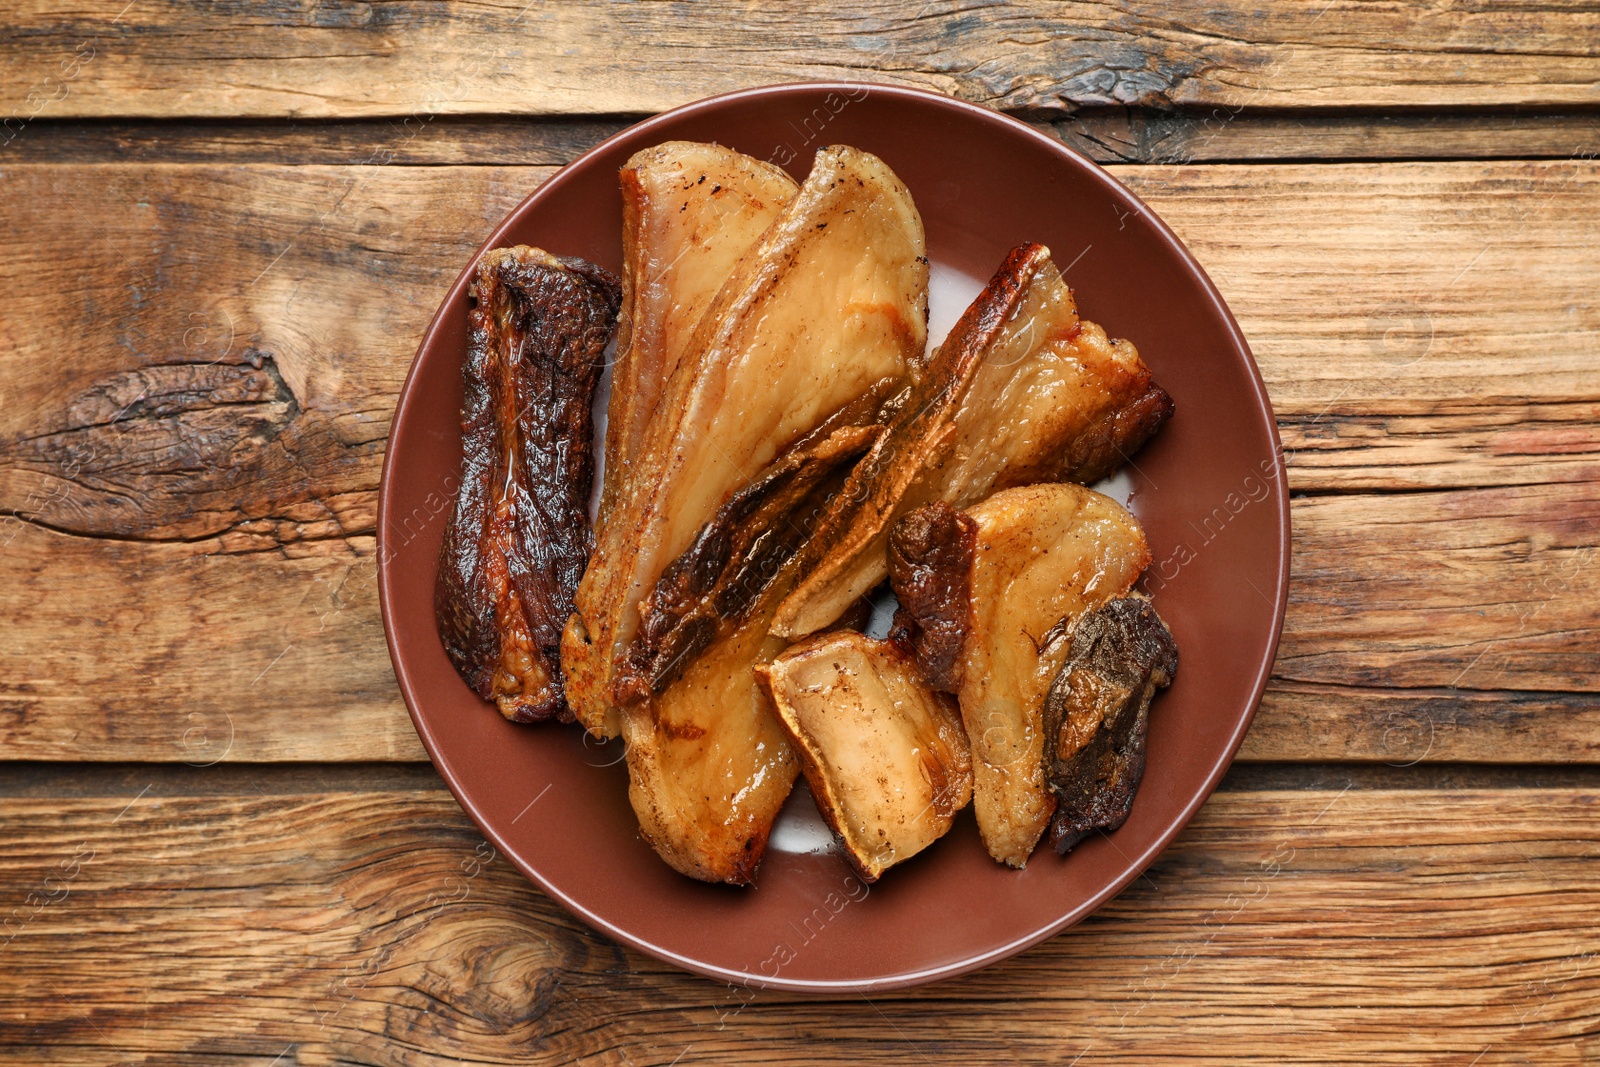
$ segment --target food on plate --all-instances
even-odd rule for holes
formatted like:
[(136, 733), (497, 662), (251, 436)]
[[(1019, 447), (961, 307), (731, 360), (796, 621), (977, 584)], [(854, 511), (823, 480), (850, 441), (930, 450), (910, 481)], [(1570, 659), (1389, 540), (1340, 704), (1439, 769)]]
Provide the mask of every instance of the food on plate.
[(733, 495), (704, 526), (687, 551), (668, 566), (641, 606), (641, 624), (614, 685), (621, 703), (644, 699), (663, 690), (703, 648), (743, 623), (785, 563), (815, 531), (816, 520), (853, 464), (883, 432), (876, 420), (886, 391), (896, 380), (887, 378), (884, 384), (843, 408)]
[[(643, 835), (677, 871), (704, 881), (747, 884), (753, 881), (773, 824), (799, 772), (796, 757), (754, 672), (788, 644), (768, 634), (773, 610), (793, 584), (796, 571), (786, 537), (806, 535), (806, 503), (838, 489), (850, 461), (870, 444), (877, 427), (855, 425), (845, 412), (794, 446), (735, 496), (726, 510), (737, 516), (748, 503), (759, 515), (762, 501), (789, 505), (772, 511), (764, 535), (747, 539), (736, 522), (723, 524), (721, 512), (694, 543), (698, 549), (723, 540), (743, 546), (737, 551), (692, 551), (669, 568), (663, 582), (675, 590), (688, 589), (680, 653), (671, 654), (662, 674), (636, 677), (646, 695), (625, 707), (621, 718), (629, 773), (629, 795)], [(708, 595), (693, 596), (694, 586), (676, 580), (696, 573), (698, 561), (707, 561)], [(719, 594), (728, 599), (729, 615), (718, 611)], [(772, 554), (764, 547), (770, 540), (778, 545)], [(668, 644), (679, 639), (669, 630)]]
[[(462, 482), (444, 545), (435, 606), (444, 647), (467, 683), (516, 722), (558, 718), (625, 741), (629, 796), (643, 836), (671, 867), (697, 880), (751, 884), (778, 814), (801, 772), (849, 861), (870, 882), (941, 838), (970, 800), (990, 856), (1022, 868), (1046, 830), (1063, 854), (1090, 832), (1122, 826), (1140, 781), (1150, 703), (1176, 672), (1176, 644), (1148, 601), (1130, 590), (1151, 558), (1140, 526), (1121, 505), (1083, 486), (1109, 475), (1167, 420), (1174, 406), (1131, 345), (1084, 319), (1045, 246), (1016, 247), (935, 353), (926, 357), (929, 267), (922, 221), (907, 189), (878, 157), (844, 145), (820, 148), (804, 184), (768, 164), (716, 145), (672, 141), (635, 154), (623, 168), (623, 276), (524, 246), (485, 253), (472, 280)], [(617, 336), (596, 531), (587, 520), (593, 469), (591, 405), (611, 335)], [(873, 592), (887, 577), (900, 606), (888, 641), (864, 635)]]
[(921, 852), (949, 830), (957, 814), (972, 798), (972, 771), (967, 739), (952, 699), (924, 685), (910, 656), (894, 644), (848, 630), (816, 635), (787, 650), (757, 671), (796, 750), (816, 804), (843, 845), (847, 857), (867, 881), (876, 881), (884, 870)]
[(597, 545), (561, 651), (575, 702), (586, 722), (604, 722), (619, 704), (613, 683), (638, 630), (640, 605), (670, 563), (688, 551), (695, 538), (734, 492), (796, 441), (886, 378), (903, 379), (922, 361), (925, 343), (928, 264), (921, 220), (905, 186), (879, 158), (847, 146), (819, 149), (810, 174), (792, 201), (736, 266), (694, 329), (639, 443), (632, 470), (606, 486), (616, 500), (628, 500), (627, 525)]
[[(644, 610), (672, 606), (675, 596), (651, 594), (694, 566), (677, 564), (709, 529), (714, 538), (719, 512), (784, 454), (870, 397), (894, 394), (924, 357), (928, 266), (921, 220), (907, 191), (881, 159), (838, 145), (820, 150), (801, 190), (735, 269), (702, 317), (644, 434), (640, 455), (648, 479), (618, 492), (636, 493), (637, 523), (618, 545), (602, 545), (590, 562), (590, 579), (611, 593), (570, 622), (561, 654), (571, 670), (611, 681), (606, 692), (590, 685), (584, 696), (618, 708), (628, 755), (630, 794), (645, 835), (671, 865), (694, 878), (741, 883), (750, 881), (795, 773), (794, 757), (755, 681), (754, 669), (786, 644), (767, 638), (772, 609), (792, 585), (793, 566), (768, 564), (761, 587), (715, 638), (685, 641), (678, 655), (660, 661), (649, 639), (637, 645)], [(861, 448), (870, 443), (856, 426), (830, 429), (849, 440), (826, 449)], [(769, 540), (795, 519), (765, 529)], [(593, 667), (596, 656), (611, 659), (606, 669)]]
[(1168, 419), (1174, 407), (1129, 341), (1109, 339), (1103, 328), (1079, 316), (1074, 297), (1043, 245), (1025, 244), (1011, 252), (986, 288), (963, 315), (915, 383), (912, 397), (838, 497), (831, 523), (845, 527), (832, 547), (811, 546), (804, 581), (780, 608), (774, 630), (791, 638), (827, 626), (847, 604), (878, 584), (886, 574), (885, 548), (893, 522), (916, 508), (939, 500), (964, 509), (999, 489), (1042, 482), (1095, 482), (1113, 472)]
[(965, 642), (973, 627), (971, 583), (977, 528), (976, 521), (949, 505), (939, 502), (911, 512), (892, 528), (887, 549), (889, 571), (898, 605), (895, 619), (897, 639), (911, 648), (925, 680), (933, 688), (953, 694), (959, 690), (963, 671)]
[[(1047, 776), (1046, 695), (1067, 659), (1074, 627), (1091, 612), (1127, 594), (1151, 558), (1138, 522), (1111, 498), (1073, 484), (1041, 484), (1001, 491), (961, 515), (945, 504), (932, 505), (931, 513), (912, 513), (895, 530), (891, 580), (897, 590), (906, 590), (904, 627), (914, 644), (925, 619), (943, 627), (953, 617), (966, 625), (957, 666), (942, 677), (952, 681), (973, 753), (975, 814), (983, 841), (994, 859), (1014, 867), (1024, 866), (1058, 806)], [(960, 590), (965, 569), (969, 612), (963, 621), (949, 603), (927, 612), (940, 596), (918, 596), (918, 589)], [(948, 572), (936, 581), (920, 571), (936, 567)], [(970, 544), (968, 553), (935, 549)], [(938, 675), (942, 669), (931, 663), (925, 674)]]
[[(620, 170), (623, 210), (623, 297), (607, 417), (602, 503), (595, 530), (596, 554), (605, 561), (624, 556), (641, 523), (642, 489), (650, 486), (667, 452), (644, 453), (643, 439), (700, 320), (740, 260), (793, 200), (798, 185), (781, 169), (726, 147), (678, 140), (639, 151)], [(569, 698), (580, 722), (597, 736), (614, 736), (620, 727), (611, 693), (613, 659), (591, 654), (574, 633), (577, 653), (565, 659)], [(584, 635), (597, 647), (611, 647), (611, 627), (619, 614), (605, 608), (623, 595), (624, 568), (603, 565), (587, 573), (576, 597), (577, 614), (595, 628)]]
[(1171, 684), (1178, 665), (1177, 646), (1167, 628), (1146, 598), (1136, 595), (1113, 600), (1084, 616), (1073, 629), (1067, 658), (1048, 692), (1045, 703), (1045, 737), (1055, 747), (1047, 756), (1047, 776), (1058, 806), (1051, 824), (1051, 844), (1059, 854), (1064, 854), (1092, 831), (1115, 831), (1126, 820), (1143, 773), (1148, 712), (1156, 691)]
[(558, 657), (560, 637), (591, 548), (588, 508), (593, 474), (591, 405), (622, 295), (615, 277), (583, 260), (558, 258), (536, 248), (520, 246), (489, 251), (482, 256), (470, 287), (469, 350), (465, 366), (462, 429), (464, 459), (459, 490), (444, 539), (436, 592), (436, 613), (445, 650), (463, 679), (484, 699), (493, 701), (509, 720), (572, 719), (564, 697)]

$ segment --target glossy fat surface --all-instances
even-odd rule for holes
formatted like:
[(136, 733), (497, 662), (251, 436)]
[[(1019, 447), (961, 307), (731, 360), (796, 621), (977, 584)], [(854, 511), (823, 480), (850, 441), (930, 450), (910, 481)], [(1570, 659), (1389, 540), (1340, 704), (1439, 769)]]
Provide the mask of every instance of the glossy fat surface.
[(771, 613), (760, 613), (745, 626), (704, 651), (668, 688), (649, 702), (629, 708), (622, 717), (630, 781), (629, 795), (643, 833), (664, 860), (680, 872), (700, 880), (744, 884), (753, 881), (772, 826), (798, 775), (798, 762), (756, 678), (755, 668), (770, 661), (786, 644), (765, 633)]
[[(1150, 384), (1150, 375), (1131, 342), (1109, 340), (1101, 326), (1080, 319), (1072, 293), (1042, 245), (1015, 252), (955, 328), (930, 363), (930, 379), (920, 383), (914, 406), (932, 416), (881, 443), (881, 461), (872, 500), (851, 518), (852, 532), (811, 574), (779, 612), (777, 630), (794, 637), (829, 625), (845, 607), (884, 579), (887, 535), (896, 519), (921, 506), (941, 500), (961, 509), (982, 499), (994, 489), (1062, 477), (1056, 466), (1070, 444), (1110, 413), (1136, 400)], [(959, 380), (941, 383), (939, 374)]]
[(644, 433), (700, 319), (741, 259), (792, 201), (799, 186), (780, 168), (719, 145), (690, 142), (669, 142), (637, 153), (621, 171), (625, 221), (625, 288), (616, 368), (608, 413), (607, 450), (608, 480), (632, 476)]
[(482, 256), (471, 286), (468, 357), (463, 368), (462, 478), (441, 551), (435, 607), (446, 652), (470, 685), (515, 722), (570, 717), (556, 664), (563, 626), (573, 609), (573, 595), (590, 553), (587, 507), (592, 479), (591, 404), (621, 296), (617, 279), (584, 260), (561, 260), (533, 247), (494, 248)]
[(819, 150), (812, 172), (790, 205), (737, 267), (699, 323), (643, 437), (639, 461), (649, 476), (630, 479), (636, 490), (625, 525), (592, 564), (578, 605), (589, 639), (567, 642), (579, 659), (608, 654), (607, 666), (579, 668), (607, 681), (638, 628), (640, 603), (668, 563), (679, 556), (725, 500), (787, 447), (883, 378), (904, 377), (922, 354), (926, 337), (927, 264), (922, 223), (907, 189), (877, 157), (841, 145)]
[(924, 686), (911, 659), (891, 644), (849, 630), (815, 636), (779, 656), (765, 672), (776, 708), (799, 751), (815, 799), (862, 875), (874, 881), (885, 869), (922, 851), (949, 830), (957, 812), (969, 802), (972, 790), (971, 761), (967, 741), (951, 699)]
[(649, 485), (661, 458), (641, 455), (642, 441), (664, 392), (677, 377), (684, 352), (697, 324), (737, 265), (795, 197), (797, 184), (779, 168), (718, 145), (677, 141), (636, 152), (620, 173), (624, 211), (624, 292), (605, 443), (606, 464), (593, 559), (575, 598), (580, 622), (570, 626), (561, 651), (569, 701), (581, 722), (597, 735), (612, 736), (619, 728), (611, 694), (613, 629), (620, 595), (616, 587), (627, 571), (615, 563), (630, 556), (639, 521), (639, 488)]
[(984, 841), (995, 860), (1022, 867), (1054, 813), (1055, 803), (1045, 780), (1043, 710), (1046, 695), (1068, 652), (1067, 640), (1044, 641), (1063, 620), (1074, 620), (1128, 591), (1150, 561), (1143, 531), (1132, 515), (1110, 498), (1074, 484), (1034, 485), (1002, 491), (967, 511), (978, 525), (972, 569), (973, 628), (965, 643), (959, 705), (973, 753), (975, 812)]

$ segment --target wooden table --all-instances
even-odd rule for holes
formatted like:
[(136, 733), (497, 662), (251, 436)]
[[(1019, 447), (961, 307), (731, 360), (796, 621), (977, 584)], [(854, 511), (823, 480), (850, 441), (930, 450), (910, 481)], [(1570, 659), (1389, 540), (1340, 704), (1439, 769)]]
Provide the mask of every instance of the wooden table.
[[(304, 2), (232, 6), (180, 0), (15, 0), (0, 39), (0, 250), (0, 851), (0, 1062), (177, 1064), (1226, 1063), (1580, 1064), (1600, 1062), (1600, 291), (1600, 7), (1591, 2), (1440, 5), (1225, 0), (1185, 14), (1162, 4), (707, 4)], [(1216, 280), (1251, 340), (1280, 418), (1294, 496), (1294, 580), (1276, 675), (1234, 771), (1173, 848), (1092, 920), (1004, 964), (913, 993), (825, 999), (729, 989), (623, 949), (571, 919), (483, 843), (426, 761), (397, 694), (376, 609), (372, 525), (391, 407), (425, 322), (482, 234), (559, 165), (639, 115), (744, 85), (843, 75), (932, 87), (1019, 114), (1105, 164), (1174, 226)]]

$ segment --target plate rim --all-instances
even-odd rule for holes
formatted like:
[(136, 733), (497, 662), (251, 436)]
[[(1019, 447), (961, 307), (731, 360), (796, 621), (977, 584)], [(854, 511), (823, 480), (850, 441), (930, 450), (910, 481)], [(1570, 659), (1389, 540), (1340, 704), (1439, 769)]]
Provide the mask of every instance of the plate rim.
[[(499, 852), (543, 892), (592, 928), (628, 946), (700, 976), (747, 988), (818, 994), (898, 990), (964, 975), (1018, 954), (1086, 918), (1142, 874), (1186, 827), (1213, 793), (1236, 756), (1260, 706), (1280, 644), (1287, 608), (1292, 544), (1288, 478), (1277, 418), (1252, 348), (1212, 279), (1169, 225), (1135, 193), (1088, 156), (1005, 113), (927, 89), (869, 81), (829, 79), (753, 86), (698, 99), (627, 126), (564, 164), (507, 213), (480, 244), (445, 293), (423, 333), (399, 391), (386, 440), (376, 516), (375, 545), (379, 607), (389, 656), (408, 715), (430, 760), (461, 808)], [(1266, 414), (1274, 461), (1271, 480), (1278, 490), (1272, 497), (1278, 533), (1277, 587), (1272, 606), (1271, 635), (1255, 674), (1245, 712), (1198, 789), (1141, 854), (1132, 858), (1123, 874), (1064, 914), (1000, 946), (950, 963), (875, 979), (790, 979), (734, 970), (677, 953), (653, 943), (600, 916), (554, 885), (516, 853), (464, 793), (419, 710), (397, 643), (386, 551), (391, 514), (391, 467), (423, 353), (430, 346), (448, 308), (463, 293), (481, 256), (498, 242), (514, 220), (548, 194), (559, 176), (621, 140), (734, 100), (792, 93), (857, 92), (861, 90), (945, 108), (1030, 139), (1105, 188), (1113, 198), (1128, 198), (1202, 284), (1203, 292), (1247, 363), (1249, 384), (1259, 409)]]

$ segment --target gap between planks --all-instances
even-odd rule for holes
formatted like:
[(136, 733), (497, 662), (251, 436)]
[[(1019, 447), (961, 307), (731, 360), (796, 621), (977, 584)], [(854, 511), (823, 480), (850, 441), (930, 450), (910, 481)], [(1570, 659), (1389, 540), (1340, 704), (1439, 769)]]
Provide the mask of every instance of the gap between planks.
[[(1066, 118), (1015, 117), (1101, 163), (1371, 162), (1574, 158), (1600, 151), (1600, 110), (1466, 110), (1332, 113), (1215, 107), (1198, 109), (1086, 108)], [(648, 114), (563, 117), (416, 115), (345, 119), (36, 119), (1, 144), (5, 161), (47, 163), (274, 163), (292, 165), (563, 165), (606, 138), (643, 119)]]

